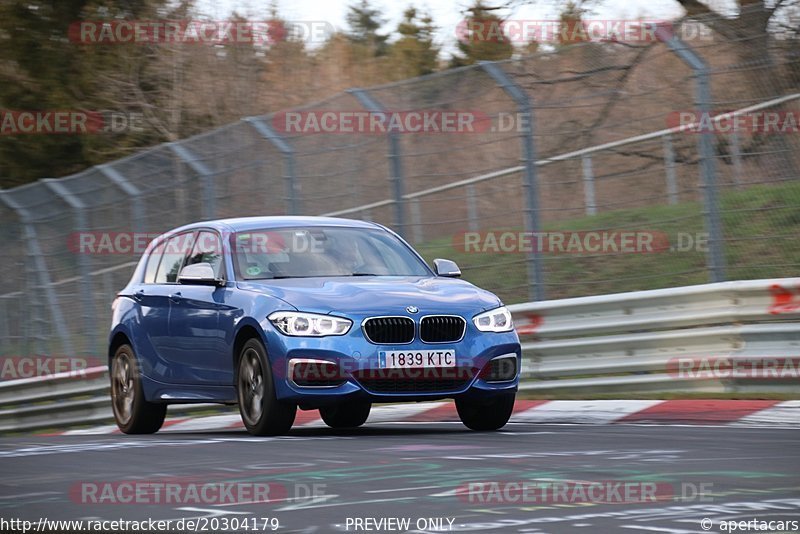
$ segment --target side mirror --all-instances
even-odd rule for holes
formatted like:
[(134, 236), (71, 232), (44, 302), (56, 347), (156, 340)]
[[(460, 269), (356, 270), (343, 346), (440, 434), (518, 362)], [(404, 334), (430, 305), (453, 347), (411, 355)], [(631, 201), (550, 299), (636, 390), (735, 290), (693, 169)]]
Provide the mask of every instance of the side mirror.
[(447, 277), (457, 278), (461, 276), (461, 272), (459, 268), (456, 263), (450, 260), (444, 259), (434, 259), (434, 271), (438, 276)]
[(180, 271), (178, 278), (179, 284), (212, 285), (219, 286), (224, 284), (224, 280), (217, 278), (212, 267), (209, 263), (198, 263), (186, 266)]

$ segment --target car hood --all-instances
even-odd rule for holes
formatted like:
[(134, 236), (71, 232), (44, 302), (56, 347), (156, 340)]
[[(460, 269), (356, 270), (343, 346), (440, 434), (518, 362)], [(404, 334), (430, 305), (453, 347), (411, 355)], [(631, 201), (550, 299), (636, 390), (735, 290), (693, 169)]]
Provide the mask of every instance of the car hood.
[(456, 313), (468, 316), (499, 306), (500, 302), (496, 296), (463, 280), (437, 277), (399, 277), (381, 276), (377, 277), (361, 277), (301, 278), (277, 280), (266, 280), (239, 282), (238, 288), (269, 295), (280, 299), (302, 311), (321, 313), (335, 313), (365, 315), (407, 315), (406, 308), (412, 306), (418, 307), (420, 316), (431, 313)]

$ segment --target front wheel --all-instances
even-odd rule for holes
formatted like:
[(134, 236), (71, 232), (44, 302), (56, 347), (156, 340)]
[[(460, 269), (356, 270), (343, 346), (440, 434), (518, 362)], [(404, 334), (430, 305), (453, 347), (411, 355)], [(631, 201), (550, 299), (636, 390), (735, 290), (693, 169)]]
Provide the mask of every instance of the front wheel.
[(352, 401), (324, 407), (319, 409), (322, 420), (330, 427), (335, 429), (344, 428), (354, 428), (363, 425), (366, 421), (369, 415), (371, 408), (371, 402), (364, 402)]
[(111, 372), (111, 394), (113, 414), (117, 425), (122, 432), (128, 434), (149, 434), (157, 432), (163, 424), (166, 415), (167, 405), (162, 403), (152, 403), (147, 401), (144, 396), (140, 373), (135, 355), (130, 345), (124, 344), (117, 349), (112, 359)]
[(277, 400), (271, 371), (265, 349), (260, 341), (254, 338), (247, 341), (241, 349), (237, 371), (237, 393), (240, 413), (244, 424), (250, 434), (258, 436), (273, 436), (287, 433), (291, 428), (295, 418), (297, 406), (293, 404), (282, 403)]
[(474, 400), (468, 401), (457, 399), (456, 406), (458, 414), (463, 424), (472, 430), (479, 431), (491, 431), (500, 429), (508, 422), (513, 410), (515, 399), (515, 393), (495, 397), (489, 400)]

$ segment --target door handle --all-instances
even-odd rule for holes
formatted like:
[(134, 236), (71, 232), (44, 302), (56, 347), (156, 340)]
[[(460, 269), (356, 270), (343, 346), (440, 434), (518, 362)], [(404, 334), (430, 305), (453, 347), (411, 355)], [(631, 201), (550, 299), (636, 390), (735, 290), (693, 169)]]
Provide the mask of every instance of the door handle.
[(169, 299), (173, 302), (177, 302), (176, 303), (181, 301), (182, 297), (180, 292), (169, 295)]

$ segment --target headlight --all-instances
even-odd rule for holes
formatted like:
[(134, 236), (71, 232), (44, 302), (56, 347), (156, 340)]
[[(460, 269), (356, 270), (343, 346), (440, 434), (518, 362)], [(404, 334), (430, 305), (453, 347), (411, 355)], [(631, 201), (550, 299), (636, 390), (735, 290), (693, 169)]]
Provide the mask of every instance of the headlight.
[(485, 312), (474, 317), (473, 322), (479, 331), (490, 332), (507, 332), (513, 330), (513, 323), (511, 314), (506, 307), (500, 307), (495, 309)]
[(293, 336), (309, 336), (316, 337), (344, 335), (348, 332), (352, 324), (351, 320), (332, 316), (298, 312), (276, 312), (271, 314), (268, 318), (273, 325), (286, 335)]

